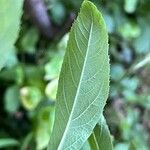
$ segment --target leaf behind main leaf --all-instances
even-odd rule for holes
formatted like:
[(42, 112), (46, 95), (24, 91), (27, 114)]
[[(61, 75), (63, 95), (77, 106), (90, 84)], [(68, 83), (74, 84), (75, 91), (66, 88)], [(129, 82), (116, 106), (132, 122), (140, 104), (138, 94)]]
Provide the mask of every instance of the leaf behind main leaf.
[(91, 150), (113, 150), (112, 140), (107, 124), (105, 119), (103, 115), (101, 116), (103, 117), (101, 117), (99, 122), (98, 123), (95, 127), (91, 135), (88, 140), (91, 148)]
[(48, 150), (76, 150), (81, 148), (85, 142), (92, 132), (93, 129), (100, 118), (100, 114), (101, 115), (108, 96), (109, 86), (109, 70), (108, 43), (108, 37), (105, 24), (103, 19), (100, 13), (97, 9), (92, 3), (88, 1), (84, 1), (77, 19), (73, 25), (71, 30), (66, 52), (60, 75), (57, 97), (56, 108), (56, 117), (52, 134), (50, 140)]

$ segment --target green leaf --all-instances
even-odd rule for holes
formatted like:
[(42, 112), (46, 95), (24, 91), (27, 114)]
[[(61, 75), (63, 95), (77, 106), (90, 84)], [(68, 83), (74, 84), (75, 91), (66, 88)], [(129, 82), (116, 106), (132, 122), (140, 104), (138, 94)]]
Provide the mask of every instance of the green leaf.
[(33, 133), (31, 132), (32, 133), (28, 133), (26, 137), (24, 138), (22, 144), (21, 142), (21, 146), (20, 150), (27, 150), (29, 146), (29, 145), (31, 142), (33, 138)]
[(133, 141), (132, 141), (129, 146), (129, 150), (137, 150), (137, 149)]
[(111, 137), (106, 121), (103, 115), (100, 120), (96, 126), (95, 127), (90, 137), (89, 136), (89, 141), (91, 149), (94, 150), (113, 150), (112, 140)]
[(48, 105), (44, 107), (41, 107), (41, 108), (38, 113), (37, 116), (37, 124), (35, 124), (36, 128), (35, 139), (36, 137), (36, 148), (37, 150), (41, 150), (47, 147), (49, 141), (50, 135), (51, 134), (54, 121), (55, 112), (55, 108), (52, 106), (48, 106)]
[(138, 0), (125, 0), (125, 4), (124, 7), (125, 11), (129, 13), (133, 13), (136, 9), (138, 2)]
[(125, 39), (136, 38), (139, 36), (141, 31), (139, 25), (138, 26), (135, 22), (127, 21), (123, 24), (123, 25), (119, 27), (119, 31), (121, 34)]
[(7, 89), (5, 93), (5, 98), (4, 96), (5, 100), (5, 104), (4, 102), (5, 109), (8, 113), (13, 114), (18, 110), (20, 104), (19, 93), (19, 87), (15, 85), (13, 86), (12, 86), (8, 88)]
[(55, 79), (51, 81), (51, 82), (47, 84), (45, 91), (46, 96), (50, 99), (52, 100), (56, 100), (56, 97), (58, 85), (58, 78)]
[(19, 145), (19, 142), (14, 139), (8, 138), (3, 138), (5, 139), (0, 139), (0, 148), (4, 148), (8, 147), (15, 146)]
[(52, 46), (54, 45), (50, 46), (49, 50), (51, 57), (50, 61), (47, 64), (46, 62), (45, 69), (45, 80), (52, 80), (58, 77), (59, 77), (60, 72), (63, 61), (64, 55), (66, 48), (68, 39), (69, 37), (67, 32), (66, 36), (65, 34), (60, 41), (57, 46), (55, 45), (56, 46)]
[(53, 57), (51, 61), (50, 62), (46, 64), (45, 68), (46, 74), (45, 79), (47, 80), (51, 80), (58, 77), (60, 72), (61, 66), (62, 66), (63, 56), (59, 56), (57, 53), (57, 56)]
[(37, 29), (32, 27), (32, 28), (28, 30), (26, 34), (22, 37), (20, 44), (21, 44), (21, 48), (26, 52), (33, 54), (36, 52), (36, 45), (39, 38), (39, 34), (37, 30)]
[(56, 116), (53, 130), (49, 145), (48, 150), (59, 150), (80, 149), (86, 141), (92, 132), (93, 129), (100, 118), (101, 115), (108, 96), (109, 86), (109, 74), (110, 70), (109, 68), (108, 45), (108, 37), (105, 24), (102, 16), (95, 6), (89, 1), (84, 1), (81, 8), (80, 12), (71, 30), (66, 52), (60, 75), (57, 97), (56, 106)]
[(1, 18), (0, 25), (0, 59), (0, 71), (2, 67), (4, 67), (9, 59), (9, 53), (14, 49), (13, 47), (17, 37), (19, 29), (20, 20), (22, 12), (21, 9), (22, 11), (23, 0), (0, 0), (0, 20)]
[(32, 86), (25, 86), (27, 87), (22, 87), (20, 90), (20, 95), (21, 101), (24, 107), (28, 110), (34, 110), (37, 106), (41, 100), (42, 96), (42, 94), (39, 88)]

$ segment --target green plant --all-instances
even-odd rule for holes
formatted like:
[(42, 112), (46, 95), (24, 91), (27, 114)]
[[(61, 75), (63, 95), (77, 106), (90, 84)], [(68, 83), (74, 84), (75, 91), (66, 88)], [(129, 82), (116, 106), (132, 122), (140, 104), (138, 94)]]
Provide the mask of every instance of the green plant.
[(104, 120), (102, 116), (104, 106), (105, 106), (108, 95), (109, 85), (109, 68), (108, 45), (108, 37), (105, 24), (103, 19), (100, 13), (97, 9), (92, 3), (88, 1), (84, 1), (81, 7), (80, 13), (79, 13), (77, 18), (71, 29), (66, 52), (63, 63), (59, 79), (58, 90), (57, 95), (55, 121), (48, 148), (50, 150), (57, 150), (81, 149), (84, 144), (90, 135), (89, 142), (91, 149), (97, 150), (102, 148), (111, 150), (112, 148), (111, 140), (108, 129)]
[[(89, 107), (93, 110), (87, 110), (85, 120), (80, 119), (79, 124), (85, 123), (87, 119), (94, 118), (90, 124), (92, 126), (86, 130), (86, 135), (79, 145), (73, 145), (74, 147), (82, 145), (81, 150), (83, 150), (112, 149), (112, 138), (110, 133), (114, 136), (113, 141), (114, 150), (149, 150), (150, 144), (150, 77), (150, 32), (149, 28), (150, 20), (150, 15), (149, 11), (150, 5), (149, 0), (117, 0), (113, 1), (107, 0), (100, 1), (96, 0), (85, 1), (84, 4), (87, 3), (92, 6), (86, 7), (89, 11), (83, 11), (83, 5), (75, 23), (74, 23), (70, 34), (67, 33), (69, 30), (73, 21), (76, 17), (83, 0), (0, 0), (0, 94), (0, 149), (9, 150), (25, 150), (29, 149), (36, 150), (46, 150), (49, 144), (49, 150), (55, 139), (62, 147), (68, 144), (67, 139), (62, 142), (62, 136), (56, 138), (54, 135), (53, 127), (57, 129), (57, 124), (59, 117), (64, 126), (69, 123), (68, 119), (71, 118), (71, 113), (66, 117), (65, 103), (62, 104), (63, 99), (60, 99), (61, 95), (62, 85), (67, 89), (66, 95), (73, 96), (77, 93), (77, 89), (79, 89), (78, 97), (80, 97), (90, 88), (88, 96), (83, 96), (83, 100), (79, 99), (68, 99), (70, 111), (74, 112), (73, 116), (78, 115), (84, 108), (84, 104), (88, 107), (87, 100), (91, 103), (91, 99), (105, 79), (98, 79), (101, 82), (96, 82), (97, 76), (101, 76), (107, 74), (105, 65), (103, 71), (98, 75), (95, 70), (102, 67), (101, 59), (106, 57), (102, 51), (107, 52), (100, 46), (98, 55), (94, 52), (101, 43), (107, 40), (107, 32), (103, 39), (101, 34), (98, 38), (99, 31), (92, 34), (91, 38), (93, 45), (89, 47), (85, 69), (83, 73), (83, 80), (91, 76), (95, 73), (96, 74), (91, 80), (89, 79), (81, 88), (77, 88), (82, 71), (87, 52), (86, 50), (88, 42), (84, 39), (89, 37), (89, 33), (83, 28), (82, 21), (86, 27), (90, 24), (91, 14), (99, 14), (98, 9), (102, 13), (107, 27), (109, 38), (109, 54), (111, 66), (110, 71), (110, 93), (108, 98), (100, 98), (96, 102), (103, 102), (98, 109), (100, 112), (96, 111), (95, 106)], [(93, 22), (103, 34), (105, 26), (101, 26), (104, 21), (96, 16)], [(63, 117), (55, 115), (55, 109), (58, 115), (58, 100), (60, 103), (66, 119), (63, 123)], [(77, 86), (73, 88), (72, 79), (69, 70), (65, 69), (72, 65), (72, 72)], [(65, 77), (65, 84), (60, 84), (62, 80), (62, 72), (60, 73), (63, 60), (67, 67), (62, 67)], [(76, 134), (76, 130), (69, 130), (71, 135), (70, 140), (80, 135)], [(95, 56), (94, 61), (89, 60), (89, 55)], [(60, 75), (59, 88), (56, 100), (56, 98), (59, 77)], [(80, 47), (82, 54), (80, 54), (78, 50), (72, 51)], [(97, 4), (97, 10), (91, 3)], [(95, 112), (97, 118), (91, 115)], [(70, 122), (69, 129), (74, 123)], [(68, 46), (67, 45), (69, 34), (70, 36)], [(72, 109), (73, 104), (77, 109)], [(63, 57), (66, 51), (67, 57)], [(68, 137), (68, 129), (65, 136)], [(82, 29), (84, 36), (79, 30)], [(55, 116), (57, 119), (54, 126)], [(64, 132), (66, 128), (62, 131), (58, 135)], [(73, 38), (75, 33), (77, 38)], [(84, 133), (79, 130), (79, 134)], [(98, 44), (94, 43), (99, 40)], [(85, 82), (81, 82), (81, 86)], [(107, 125), (104, 117), (106, 117)], [(105, 104), (107, 99), (107, 106)], [(70, 66), (68, 60), (70, 60)], [(76, 44), (77, 39), (78, 45)]]
[[(108, 37), (106, 28), (105, 23), (102, 16), (93, 3), (85, 0), (82, 5), (80, 12), (76, 20), (71, 29), (68, 43), (60, 75), (57, 96), (55, 121), (48, 148), (49, 150), (80, 149), (87, 149), (87, 144), (89, 149), (95, 150), (104, 149), (111, 150), (112, 148), (111, 137), (105, 120), (103, 116), (103, 109), (106, 103), (106, 99), (108, 98), (109, 84), (109, 74), (110, 70), (109, 66), (108, 45)], [(7, 32), (9, 31), (5, 25), (1, 21), (1, 30), (4, 30), (1, 36), (1, 41), (0, 45), (7, 51), (13, 49), (14, 43), (16, 39), (19, 28), (19, 21), (21, 14), (21, 10), (23, 1), (15, 1), (15, 7), (12, 7), (12, 4), (7, 1), (6, 4), (6, 9), (5, 6), (1, 14), (5, 23), (7, 9), (10, 8), (10, 13), (7, 14), (10, 20), (10, 24), (15, 26), (11, 33), (11, 36), (8, 36)], [(34, 86), (27, 87), (23, 87), (20, 91), (22, 102), (26, 109), (30, 110), (34, 110), (37, 106), (40, 101), (42, 95), (38, 88)], [(14, 86), (15, 88), (8, 88), (6, 95), (6, 110), (11, 113), (15, 113), (19, 106), (18, 99), (19, 96), (14, 95), (14, 93), (19, 92), (18, 86)], [(8, 60), (8, 55), (1, 51), (0, 52), (6, 55), (6, 59), (1, 62), (1, 67), (0, 69), (6, 65)], [(8, 102), (10, 97), (17, 101), (15, 105), (14, 103), (14, 108), (11, 107), (13, 103)], [(11, 15), (17, 18), (17, 22), (11, 22)], [(8, 145), (13, 144), (17, 144), (13, 141), (6, 141)], [(4, 5), (4, 1), (0, 1), (0, 5)], [(47, 125), (42, 123), (40, 127)], [(58, 70), (55, 74), (57, 75)], [(3, 12), (5, 13), (3, 16)], [(2, 41), (4, 44), (3, 46)]]

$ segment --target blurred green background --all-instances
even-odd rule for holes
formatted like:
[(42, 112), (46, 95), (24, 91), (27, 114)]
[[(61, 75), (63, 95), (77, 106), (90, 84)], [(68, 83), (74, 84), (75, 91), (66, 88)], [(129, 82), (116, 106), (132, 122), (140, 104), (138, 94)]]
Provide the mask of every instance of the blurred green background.
[[(8, 150), (18, 149), (25, 150), (42, 150), (46, 149), (52, 129), (54, 120), (54, 111), (56, 94), (59, 74), (64, 55), (68, 37), (68, 30), (80, 7), (82, 0), (45, 0), (44, 7), (46, 8), (49, 19), (54, 28), (46, 33), (43, 25), (45, 20), (39, 17), (36, 19), (36, 13), (43, 14), (42, 9), (38, 9), (37, 5), (33, 5), (26, 2), (26, 8), (24, 8), (21, 24), (20, 33), (16, 43), (16, 49), (10, 54), (7, 66), (0, 71), (0, 90), (1, 94), (0, 99), (0, 148)], [(109, 49), (111, 70), (110, 93), (104, 113), (114, 141), (114, 150), (128, 150), (131, 143), (132, 143), (135, 150), (150, 150), (150, 0), (92, 0), (102, 13), (106, 23), (109, 35)], [(39, 11), (32, 12), (32, 8)], [(55, 33), (53, 35), (49, 36), (51, 33)]]

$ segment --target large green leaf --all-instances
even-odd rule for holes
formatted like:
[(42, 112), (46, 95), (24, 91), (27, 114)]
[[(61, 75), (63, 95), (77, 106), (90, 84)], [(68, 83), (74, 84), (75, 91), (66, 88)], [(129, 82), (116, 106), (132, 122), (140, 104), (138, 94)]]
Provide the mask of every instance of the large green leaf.
[(71, 30), (66, 52), (60, 75), (57, 97), (56, 108), (56, 115), (53, 132), (52, 133), (48, 149), (51, 150), (64, 150), (80, 149), (83, 145), (92, 132), (93, 129), (100, 118), (101, 115), (108, 96), (109, 84), (109, 71), (108, 44), (108, 37), (105, 24), (103, 19), (100, 13), (97, 9), (92, 3), (88, 1), (84, 1), (81, 8), (80, 12)]
[(92, 150), (113, 150), (112, 140), (107, 124), (105, 119), (103, 115), (100, 120), (96, 126), (95, 127), (90, 137), (89, 136), (89, 141), (91, 149)]
[(14, 49), (13, 46), (16, 40), (18, 33), (19, 29), (20, 19), (22, 12), (22, 8), (23, 0), (0, 0), (0, 71), (2, 67), (4, 67), (9, 59), (9, 53)]

